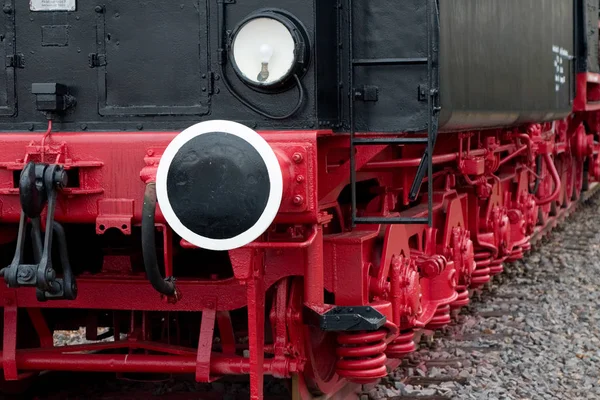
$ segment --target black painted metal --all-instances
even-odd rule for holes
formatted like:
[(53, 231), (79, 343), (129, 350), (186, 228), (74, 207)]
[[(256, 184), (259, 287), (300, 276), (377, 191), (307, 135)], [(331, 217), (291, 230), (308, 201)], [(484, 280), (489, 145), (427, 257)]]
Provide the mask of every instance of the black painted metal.
[[(338, 32), (340, 28), (339, 9), (336, 1), (256, 0), (241, 1), (225, 0), (183, 0), (176, 2), (157, 0), (110, 0), (102, 2), (78, 2), (76, 12), (31, 12), (28, 1), (5, 0), (4, 25), (0, 24), (0, 57), (6, 58), (6, 73), (0, 73), (0, 131), (44, 130), (47, 124), (44, 116), (36, 110), (36, 98), (31, 92), (31, 84), (38, 82), (59, 82), (69, 87), (78, 104), (53, 123), (56, 131), (93, 131), (182, 130), (203, 120), (223, 119), (236, 121), (256, 129), (307, 129), (340, 127), (340, 90), (347, 87), (343, 79), (339, 80)], [(304, 89), (301, 105), (296, 113), (286, 119), (272, 120), (257, 114), (236, 99), (226, 88), (220, 66), (227, 53), (227, 37), (219, 38), (219, 31), (231, 32), (242, 20), (258, 10), (267, 8), (282, 9), (300, 22), (306, 32), (310, 53), (309, 61), (298, 74)], [(241, 80), (229, 64), (226, 71), (235, 93), (275, 115), (285, 115), (298, 103), (299, 94), (294, 83), (292, 90), (274, 94), (258, 93)]]
[[(54, 220), (54, 214), (56, 205), (57, 191), (66, 186), (67, 182), (67, 175), (62, 167), (55, 164), (51, 165), (40, 163), (29, 162), (22, 171), (19, 183), (20, 200), (22, 209), (14, 258), (9, 266), (2, 269), (0, 273), (9, 287), (35, 287), (38, 301), (65, 299), (74, 300), (77, 295), (77, 288), (76, 283), (69, 260), (66, 242), (66, 238), (63, 227)], [(27, 222), (30, 218), (32, 228), (31, 232), (34, 264), (27, 263), (24, 251), (25, 247)], [(53, 239), (57, 240), (60, 263), (63, 273), (63, 278), (57, 278), (52, 257)], [(47, 206), (46, 229), (43, 240), (41, 230), (41, 212)]]
[(381, 58), (379, 59), (357, 59), (352, 62), (355, 66), (378, 65), (378, 66), (385, 65), (402, 65), (423, 64), (427, 64), (428, 58)]
[(61, 113), (76, 105), (76, 99), (68, 93), (69, 91), (67, 86), (57, 83), (33, 83), (32, 86), (31, 91), (36, 97), (36, 106), (37, 110), (46, 113), (48, 115), (52, 115), (56, 113)]
[[(221, 33), (230, 38), (227, 44), (229, 52), (229, 59), (238, 77), (246, 82), (250, 86), (265, 93), (274, 93), (287, 90), (293, 87), (296, 83), (292, 78), (296, 76), (301, 79), (307, 71), (307, 67), (310, 63), (311, 49), (308, 35), (303, 25), (293, 16), (282, 10), (276, 9), (260, 9), (247, 17), (238, 24), (229, 36), (226, 31)], [(249, 22), (258, 18), (268, 18), (276, 20), (286, 27), (292, 37), (296, 47), (294, 53), (294, 65), (287, 75), (283, 76), (279, 81), (273, 82), (268, 85), (257, 83), (243, 76), (235, 60), (233, 53), (233, 45), (240, 30)]]
[(353, 90), (367, 86), (378, 87), (378, 100), (374, 102), (355, 102), (352, 119), (349, 123), (358, 132), (426, 132), (429, 113), (427, 99), (421, 99), (419, 95), (419, 87), (428, 87), (428, 32), (427, 1), (419, 0), (351, 0), (348, 5), (352, 10), (354, 28), (350, 40), (348, 55), (351, 62), (347, 61), (353, 69), (354, 78), (350, 85)]
[(172, 276), (163, 278), (160, 271), (157, 252), (155, 235), (156, 227), (156, 217), (155, 219), (157, 201), (156, 190), (156, 184), (150, 181), (146, 186), (144, 197), (142, 212), (141, 236), (142, 252), (146, 277), (156, 291), (167, 296), (177, 296), (177, 289), (175, 283), (176, 279)]
[(381, 328), (386, 322), (386, 317), (377, 310), (368, 306), (331, 306), (333, 307), (324, 313), (319, 312), (307, 307), (304, 308), (304, 321), (308, 324), (319, 328), (324, 331), (336, 332), (369, 331), (375, 331)]
[[(350, 115), (351, 127), (350, 131), (351, 207), (352, 225), (359, 224), (428, 224), (430, 227), (432, 223), (433, 195), (432, 176), (433, 171), (432, 158), (428, 156), (432, 153), (437, 139), (440, 107), (439, 102), (439, 61), (438, 57), (439, 47), (439, 7), (438, 0), (428, 0), (426, 6), (426, 17), (425, 21), (426, 29), (425, 45), (427, 53), (426, 63), (419, 60), (418, 64), (425, 64), (427, 68), (427, 84), (420, 83), (416, 86), (418, 102), (425, 97), (428, 110), (427, 127), (427, 137), (423, 138), (357, 138), (355, 133), (356, 129), (354, 122), (356, 95), (350, 103)], [(385, 218), (375, 217), (357, 217), (356, 192), (357, 176), (355, 154), (356, 145), (384, 145), (427, 144), (408, 197), (412, 201), (416, 200), (426, 173), (428, 177), (428, 213), (426, 218), (394, 217)], [(361, 64), (357, 65), (352, 50), (349, 59), (353, 60), (350, 70), (350, 82), (353, 83), (355, 67), (371, 64), (362, 60)], [(350, 25), (350, 38), (354, 38), (352, 23), (354, 18), (353, 13), (354, 8), (350, 2), (350, 13), (349, 17)], [(407, 63), (396, 60), (395, 64), (403, 65)], [(373, 59), (373, 65), (379, 63), (380, 59)]]
[[(574, 54), (574, 0), (454, 0), (440, 2), (441, 24), (440, 63), (442, 112), (440, 118), (441, 130), (462, 130), (474, 128), (509, 126), (527, 123), (537, 123), (567, 117), (572, 110)], [(554, 79), (557, 75), (565, 81), (557, 85)]]
[(196, 234), (213, 239), (229, 239), (246, 231), (254, 225), (264, 212), (269, 196), (271, 186), (267, 168), (260, 154), (246, 141), (237, 136), (221, 132), (202, 134), (190, 140), (180, 149), (170, 165), (167, 180), (167, 188), (170, 204), (182, 224)]
[(592, 72), (599, 73), (600, 71), (598, 56), (599, 56), (598, 48), (599, 44), (598, 32), (599, 10), (599, 0), (576, 0), (575, 5), (576, 9), (575, 12), (576, 16), (575, 23), (575, 41), (577, 53), (577, 72)]

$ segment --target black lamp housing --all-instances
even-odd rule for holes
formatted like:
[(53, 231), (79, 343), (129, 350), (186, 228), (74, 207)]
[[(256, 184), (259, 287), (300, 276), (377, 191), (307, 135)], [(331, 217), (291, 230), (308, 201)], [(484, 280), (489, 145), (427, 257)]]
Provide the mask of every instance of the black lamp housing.
[[(233, 68), (237, 76), (247, 85), (258, 92), (267, 93), (274, 93), (287, 91), (295, 86), (294, 74), (300, 79), (305, 75), (308, 69), (310, 60), (310, 43), (308, 34), (306, 29), (301, 22), (292, 15), (283, 10), (272, 8), (258, 10), (252, 13), (245, 18), (236, 26), (231, 35), (228, 43), (229, 57)], [(237, 36), (243, 27), (249, 22), (259, 18), (268, 18), (276, 20), (285, 26), (292, 36), (294, 43), (294, 62), (292, 68), (280, 79), (273, 82), (265, 83), (257, 82), (249, 79), (242, 73), (237, 64), (233, 52), (233, 46)]]

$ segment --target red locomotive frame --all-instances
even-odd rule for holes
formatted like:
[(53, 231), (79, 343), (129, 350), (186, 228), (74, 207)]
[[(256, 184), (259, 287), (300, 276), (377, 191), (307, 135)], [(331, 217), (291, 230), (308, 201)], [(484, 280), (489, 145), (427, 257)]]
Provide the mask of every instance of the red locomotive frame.
[[(581, 74), (574, 112), (567, 120), (512, 129), (451, 133), (440, 136), (434, 157), (433, 225), (364, 225), (350, 230), (348, 218), (350, 205), (338, 200), (349, 182), (349, 137), (326, 131), (261, 132), (281, 161), (285, 187), (282, 205), (272, 229), (250, 245), (229, 252), (233, 275), (224, 279), (178, 279), (178, 298), (159, 296), (142, 274), (136, 274), (124, 257), (105, 257), (101, 273), (77, 276), (78, 294), (76, 300), (37, 301), (34, 288), (0, 288), (3, 301), (2, 366), (6, 382), (29, 377), (34, 371), (61, 370), (195, 374), (196, 381), (209, 382), (225, 375), (250, 374), (252, 399), (262, 399), (264, 374), (294, 379), (294, 392), (302, 399), (319, 392), (343, 398), (355, 397), (357, 385), (376, 381), (397, 365), (400, 359), (415, 350), (414, 334), (448, 325), (452, 311), (468, 304), (470, 292), (485, 285), (493, 275), (503, 272), (503, 263), (520, 259), (529, 248), (534, 233), (553, 227), (558, 218), (579, 199), (584, 188), (600, 178), (600, 147), (594, 139), (600, 127), (595, 98), (598, 74)], [(44, 135), (14, 134), (4, 136), (0, 159), (0, 241), (7, 244), (15, 238), (20, 209), (14, 171), (20, 171), (29, 160), (59, 163), (78, 176), (78, 186), (65, 188), (59, 199), (55, 219), (64, 223), (95, 224), (98, 236), (114, 228), (128, 236), (140, 222), (145, 183), (154, 181), (161, 153), (176, 133), (100, 133), (77, 132)], [(407, 193), (422, 155), (422, 145), (358, 147), (356, 155), (357, 181), (366, 183), (359, 192), (369, 200), (359, 204), (360, 216), (393, 217), (392, 211), (399, 202), (404, 217), (426, 217), (427, 204), (410, 206)], [(115, 341), (54, 348), (51, 331), (42, 312), (47, 308), (95, 310), (136, 311), (141, 315), (141, 324), (131, 311), (131, 328), (123, 341), (115, 322)], [(309, 323), (311, 315), (322, 315), (334, 307), (370, 307), (386, 317), (386, 322), (378, 331), (326, 332)], [(154, 339), (149, 314), (153, 312), (202, 312), (196, 349)], [(185, 241), (172, 245), (172, 232), (158, 211), (156, 228), (163, 233), (165, 276), (172, 276), (174, 247), (194, 248)], [(40, 345), (22, 345), (22, 336), (34, 334), (16, 329), (22, 318), (30, 319)], [(238, 329), (229, 312), (247, 306), (247, 332)], [(239, 338), (248, 335), (247, 344), (239, 344)], [(18, 316), (18, 310), (26, 310), (28, 317)], [(265, 317), (271, 330), (265, 333)], [(219, 343), (214, 342), (217, 326)]]

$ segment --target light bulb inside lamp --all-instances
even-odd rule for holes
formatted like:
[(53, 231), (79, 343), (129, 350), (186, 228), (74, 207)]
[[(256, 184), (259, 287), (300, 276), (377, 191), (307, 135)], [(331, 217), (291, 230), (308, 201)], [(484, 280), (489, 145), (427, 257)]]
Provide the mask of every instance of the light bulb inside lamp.
[(258, 75), (257, 80), (260, 82), (264, 82), (268, 79), (269, 75), (268, 65), (273, 55), (273, 49), (270, 45), (266, 44), (261, 44), (259, 51), (262, 65), (260, 73)]
[(261, 56), (261, 62), (264, 63), (269, 63), (273, 55), (273, 49), (270, 45), (266, 44), (262, 44), (260, 47), (259, 51)]

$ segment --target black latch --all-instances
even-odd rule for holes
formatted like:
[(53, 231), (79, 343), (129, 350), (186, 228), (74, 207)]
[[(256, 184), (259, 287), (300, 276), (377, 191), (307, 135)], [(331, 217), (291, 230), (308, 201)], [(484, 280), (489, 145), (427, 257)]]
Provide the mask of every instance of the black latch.
[(105, 54), (95, 53), (90, 53), (88, 57), (89, 61), (89, 64), (90, 68), (101, 67), (99, 66), (104, 66), (107, 64), (106, 61), (106, 56)]
[(66, 110), (75, 105), (76, 102), (74, 97), (69, 95), (67, 86), (57, 83), (32, 83), (32, 94), (36, 95), (36, 107), (38, 111), (58, 113)]
[(24, 55), (22, 53), (18, 53), (14, 55), (10, 55), (6, 56), (6, 62), (5, 66), (8, 67), (19, 68), (21, 69), (25, 67)]
[(374, 102), (378, 101), (378, 87), (370, 85), (365, 85), (361, 88), (354, 89), (354, 94), (355, 100), (360, 100), (366, 102)]

